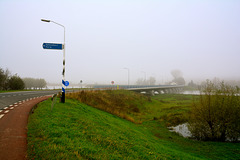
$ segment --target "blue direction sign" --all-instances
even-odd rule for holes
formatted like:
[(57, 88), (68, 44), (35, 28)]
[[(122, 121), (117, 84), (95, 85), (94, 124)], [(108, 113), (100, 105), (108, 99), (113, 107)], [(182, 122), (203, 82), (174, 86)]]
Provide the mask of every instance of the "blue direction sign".
[(42, 47), (43, 45), (43, 49), (49, 49), (62, 50), (63, 49), (63, 45), (62, 44), (52, 43), (43, 43)]

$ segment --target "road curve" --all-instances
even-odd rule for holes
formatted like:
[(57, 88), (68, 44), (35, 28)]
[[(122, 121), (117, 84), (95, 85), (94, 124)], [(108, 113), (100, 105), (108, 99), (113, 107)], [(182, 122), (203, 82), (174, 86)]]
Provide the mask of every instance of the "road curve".
[(24, 91), (14, 92), (0, 93), (0, 110), (2, 110), (6, 107), (10, 107), (9, 106), (20, 101), (26, 100), (31, 98), (38, 97), (42, 96), (55, 94), (59, 92), (61, 92), (61, 90), (50, 90), (46, 91)]
[(2, 110), (0, 110), (0, 159), (3, 160), (23, 160), (27, 159), (26, 154), (27, 156), (27, 129), (28, 117), (33, 107), (40, 102), (45, 100), (51, 97), (50, 95), (48, 96), (41, 96), (38, 98), (30, 98), (25, 101), (24, 101), (17, 103), (10, 107), (6, 107)]

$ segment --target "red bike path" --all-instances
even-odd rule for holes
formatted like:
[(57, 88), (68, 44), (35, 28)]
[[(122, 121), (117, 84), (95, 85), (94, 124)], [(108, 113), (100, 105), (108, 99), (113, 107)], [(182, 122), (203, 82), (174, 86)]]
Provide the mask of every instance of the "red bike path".
[(31, 111), (34, 106), (42, 101), (43, 101), (51, 97), (50, 95), (46, 96), (28, 99), (26, 100), (20, 101), (9, 106), (10, 107), (6, 107), (1, 111), (0, 112), (0, 160), (22, 160), (27, 159), (27, 130), (28, 118)]

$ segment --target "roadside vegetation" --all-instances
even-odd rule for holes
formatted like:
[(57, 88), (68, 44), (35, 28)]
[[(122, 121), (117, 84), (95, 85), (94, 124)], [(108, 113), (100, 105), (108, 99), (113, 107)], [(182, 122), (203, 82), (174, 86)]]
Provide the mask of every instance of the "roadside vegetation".
[(41, 89), (45, 88), (47, 84), (45, 80), (44, 79), (28, 78), (21, 78), (16, 74), (12, 75), (10, 71), (8, 69), (4, 70), (5, 69), (0, 68), (0, 93), (5, 92), (7, 92), (12, 91), (10, 92), (16, 91), (30, 90), (34, 90)]
[(25, 86), (26, 89), (31, 89), (29, 90), (34, 89), (34, 90), (38, 89), (42, 89), (46, 87), (47, 85), (46, 81), (44, 80), (46, 79), (43, 79), (39, 78), (41, 79), (33, 78), (23, 78), (23, 79)]
[(25, 86), (24, 82), (23, 81), (17, 74), (13, 75), (11, 75), (10, 71), (8, 69), (4, 70), (5, 69), (0, 68), (0, 91), (13, 90), (23, 90)]
[(201, 87), (199, 99), (194, 101), (190, 119), (189, 124), (190, 130), (194, 138), (201, 140), (224, 141), (228, 140), (233, 141), (238, 141), (240, 134), (240, 103), (239, 88), (228, 85), (223, 82), (219, 83), (212, 83), (211, 81), (207, 81), (205, 85)]
[(141, 118), (139, 118), (139, 115), (141, 115), (140, 110), (145, 110), (145, 104), (149, 102), (150, 101), (151, 103), (151, 98), (134, 92), (127, 92), (123, 90), (117, 90), (113, 91), (111, 90), (108, 90), (104, 91), (84, 91), (66, 94), (66, 98), (75, 99), (90, 106), (100, 109), (115, 115), (122, 118), (130, 121), (134, 123), (141, 123)]
[[(117, 90), (115, 91), (85, 91), (67, 94), (66, 104), (56, 103), (51, 112), (51, 101), (50, 99), (39, 104), (37, 108), (29, 118), (28, 131), (28, 159), (240, 159), (240, 143), (198, 141), (184, 138), (175, 133), (169, 131), (166, 127), (188, 122), (192, 107), (192, 95), (174, 95), (170, 94), (158, 95), (150, 98), (143, 95), (128, 91)], [(193, 97), (198, 100), (198, 95)]]

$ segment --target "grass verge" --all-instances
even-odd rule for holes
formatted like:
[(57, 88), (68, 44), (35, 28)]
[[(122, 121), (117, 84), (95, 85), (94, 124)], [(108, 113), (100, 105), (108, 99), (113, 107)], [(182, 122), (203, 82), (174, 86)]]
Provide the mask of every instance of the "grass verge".
[[(127, 103), (134, 102), (140, 111), (137, 114), (128, 107), (122, 110), (135, 119), (141, 119), (142, 124), (135, 124), (111, 114), (84, 104), (76, 100), (70, 99), (66, 99), (66, 104), (57, 103), (51, 112), (51, 101), (48, 100), (40, 104), (33, 114), (29, 117), (28, 132), (28, 159), (240, 159), (240, 154), (239, 143), (228, 143), (206, 142), (201, 142), (183, 138), (174, 133), (169, 132), (166, 127), (167, 123), (174, 123), (169, 121), (172, 116), (185, 115), (189, 110), (191, 100), (191, 96), (169, 95), (160, 95), (152, 98), (150, 102), (149, 98), (144, 98), (138, 102), (133, 100), (126, 102)], [(120, 91), (108, 94), (123, 94), (131, 100), (132, 93)]]

